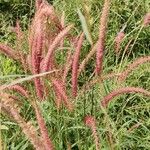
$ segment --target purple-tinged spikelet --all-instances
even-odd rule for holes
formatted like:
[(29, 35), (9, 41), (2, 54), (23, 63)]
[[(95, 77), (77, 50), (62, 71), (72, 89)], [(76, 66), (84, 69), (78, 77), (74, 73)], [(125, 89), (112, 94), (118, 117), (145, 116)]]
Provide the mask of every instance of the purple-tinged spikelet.
[(77, 81), (78, 73), (79, 59), (80, 53), (84, 38), (84, 34), (83, 32), (80, 36), (79, 41), (78, 39), (77, 45), (75, 49), (74, 55), (73, 55), (72, 70), (72, 94), (75, 98), (77, 95)]
[(100, 144), (97, 131), (96, 128), (97, 128), (96, 125), (96, 119), (92, 116), (87, 116), (84, 118), (84, 122), (86, 126), (87, 125), (90, 129), (91, 127), (93, 137), (94, 137), (95, 144), (96, 146), (96, 150), (100, 150)]
[[(33, 74), (37, 74), (40, 73), (40, 65), (42, 57), (43, 43), (43, 35), (42, 24), (41, 20), (37, 20), (39, 21), (35, 21), (37, 22), (37, 26), (35, 30), (31, 47), (31, 58), (32, 68), (32, 72)], [(36, 78), (34, 79), (36, 91), (37, 92), (37, 96), (41, 99), (43, 99), (44, 93), (44, 88), (42, 82), (40, 78)]]
[(44, 71), (42, 72), (48, 71), (52, 69), (53, 61), (52, 63), (52, 58), (54, 51), (60, 43), (60, 41), (64, 38), (65, 34), (66, 36), (71, 29), (72, 27), (72, 25), (71, 25), (67, 27), (60, 32), (54, 40), (52, 44), (50, 45), (47, 53), (43, 61), (42, 71)]
[(129, 93), (140, 93), (146, 96), (150, 97), (150, 92), (143, 89), (144, 88), (132, 87), (122, 87), (124, 88), (120, 88), (113, 91), (107, 95), (102, 99), (101, 104), (104, 108), (106, 108), (111, 100), (115, 97), (122, 94)]
[(38, 124), (38, 125), (40, 129), (42, 139), (45, 149), (46, 150), (53, 150), (54, 148), (52, 143), (50, 139), (48, 134), (48, 130), (47, 130), (45, 122), (40, 109), (38, 106), (39, 105), (34, 104), (36, 105), (34, 107), (36, 116)]
[(10, 90), (14, 90), (21, 94), (27, 98), (29, 97), (29, 93), (23, 86), (19, 85), (14, 85), (7, 88)]
[(104, 1), (104, 5), (103, 7), (101, 16), (100, 21), (99, 37), (97, 46), (96, 57), (96, 73), (97, 75), (101, 74), (102, 70), (102, 68), (103, 64), (102, 66), (104, 52), (105, 46), (106, 29), (107, 27), (108, 17), (110, 5), (110, 0), (106, 0)]
[(71, 50), (70, 50), (67, 55), (66, 61), (63, 72), (63, 77), (62, 78), (64, 85), (66, 82), (67, 74), (68, 74), (70, 67), (71, 69), (73, 59), (72, 58), (72, 54)]
[(119, 77), (118, 80), (121, 82), (125, 81), (128, 76), (130, 73), (131, 72), (134, 70), (140, 65), (147, 62), (150, 62), (150, 56), (143, 56), (145, 57), (141, 57), (139, 58), (134, 61), (133, 62), (133, 63), (128, 66), (125, 71), (122, 72)]
[(36, 150), (45, 150), (44, 146), (42, 142), (42, 140), (37, 134), (35, 127), (30, 123), (28, 122), (27, 124), (25, 121), (22, 117), (22, 115), (21, 117), (17, 108), (16, 108), (14, 103), (15, 103), (13, 99), (11, 98), (9, 94), (4, 93), (0, 93), (1, 100), (0, 104), (1, 104), (2, 111), (3, 109), (5, 110), (9, 113), (18, 124), (21, 128), (23, 132), (33, 145)]
[(145, 26), (149, 26), (150, 24), (150, 12), (148, 13), (144, 16), (143, 26), (144, 25)]
[(122, 30), (121, 32), (119, 32), (115, 38), (115, 53), (118, 54), (120, 49), (120, 46), (125, 36), (125, 34)]
[(14, 50), (10, 47), (7, 45), (0, 43), (0, 51), (6, 55), (7, 56), (15, 60), (18, 60), (19, 58), (18, 54), (16, 54), (18, 53), (14, 51), (16, 50)]
[(67, 107), (69, 111), (72, 111), (73, 109), (73, 104), (68, 100), (68, 96), (67, 95), (62, 81), (56, 79), (52, 79), (52, 83), (55, 88), (59, 94), (63, 101), (65, 106)]

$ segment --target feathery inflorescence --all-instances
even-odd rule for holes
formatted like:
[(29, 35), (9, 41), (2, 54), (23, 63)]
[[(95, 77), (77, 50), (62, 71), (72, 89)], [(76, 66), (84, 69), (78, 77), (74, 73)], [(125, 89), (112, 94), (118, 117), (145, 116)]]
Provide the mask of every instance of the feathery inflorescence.
[(14, 85), (9, 87), (6, 89), (13, 90), (14, 90), (21, 94), (27, 98), (29, 98), (29, 93), (23, 86), (19, 85)]
[(48, 71), (52, 69), (53, 62), (52, 61), (52, 56), (54, 55), (54, 51), (60, 43), (60, 42), (65, 36), (66, 35), (67, 35), (69, 31), (70, 31), (73, 26), (71, 25), (68, 26), (61, 31), (54, 40), (52, 44), (49, 46), (48, 51), (43, 61), (43, 65), (42, 70), (43, 72)]
[(120, 32), (119, 32), (115, 38), (115, 53), (118, 54), (120, 50), (120, 46), (122, 42), (124, 37), (125, 37), (125, 33), (122, 31)]
[(150, 24), (150, 12), (148, 13), (144, 16), (143, 26), (144, 25), (145, 26), (149, 26)]
[(57, 79), (52, 79), (52, 83), (55, 88), (57, 91), (59, 95), (63, 101), (65, 106), (67, 107), (69, 111), (72, 111), (73, 109), (73, 105), (69, 100), (64, 87), (63, 82)]
[(54, 148), (52, 143), (50, 139), (48, 134), (48, 130), (47, 130), (45, 122), (40, 109), (38, 105), (36, 104), (32, 104), (35, 106), (33, 106), (35, 110), (36, 117), (37, 119), (38, 125), (40, 129), (42, 139), (45, 149), (46, 150), (53, 150)]
[(103, 58), (105, 46), (105, 41), (106, 33), (108, 18), (110, 6), (110, 0), (106, 0), (104, 1), (104, 5), (103, 7), (101, 16), (100, 21), (99, 33), (99, 37), (97, 45), (96, 56), (96, 73), (97, 75), (101, 74), (103, 65), (102, 62), (103, 64)]
[(77, 95), (77, 83), (78, 71), (79, 61), (79, 57), (80, 53), (84, 38), (84, 33), (82, 33), (77, 43), (77, 45), (75, 49), (74, 55), (73, 55), (72, 70), (72, 94), (75, 98)]
[(122, 87), (124, 88), (120, 88), (113, 91), (107, 95), (102, 99), (101, 104), (104, 108), (108, 106), (109, 102), (115, 97), (121, 94), (130, 93), (140, 93), (146, 96), (150, 97), (150, 92), (143, 89), (144, 88), (134, 87)]
[(17, 53), (17, 52), (7, 45), (0, 43), (0, 52), (4, 53), (5, 55), (15, 60), (18, 60), (19, 58), (18, 54)]
[(89, 115), (85, 117), (84, 120), (85, 125), (86, 125), (91, 128), (93, 137), (94, 137), (95, 144), (96, 146), (96, 150), (100, 150), (100, 142), (98, 136), (97, 130), (96, 127), (97, 129), (96, 124), (96, 120), (93, 116), (89, 116)]
[(4, 93), (0, 93), (1, 100), (0, 104), (1, 102), (2, 111), (3, 109), (9, 113), (18, 124), (19, 125), (26, 136), (37, 150), (45, 150), (44, 146), (42, 142), (42, 140), (38, 135), (35, 128), (30, 122), (26, 123), (22, 117), (20, 115), (18, 110), (15, 106), (15, 102), (14, 101), (9, 95), (9, 94)]
[(129, 65), (128, 66), (125, 71), (122, 72), (119, 76), (118, 80), (121, 82), (125, 81), (129, 74), (134, 70), (140, 65), (147, 62), (150, 62), (150, 56), (145, 56), (143, 57), (138, 58), (134, 61), (133, 62), (133, 63)]

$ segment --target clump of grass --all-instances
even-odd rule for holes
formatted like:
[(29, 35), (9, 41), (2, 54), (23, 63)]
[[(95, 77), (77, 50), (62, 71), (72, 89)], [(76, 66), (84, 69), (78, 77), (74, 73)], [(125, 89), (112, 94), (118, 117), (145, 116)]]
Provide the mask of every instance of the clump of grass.
[[(87, 149), (92, 146), (87, 141), (84, 148), (84, 126), (80, 124), (81, 117), (85, 116), (84, 123), (91, 128), (95, 144), (97, 150), (101, 148), (107, 148), (106, 143), (112, 147), (117, 149), (118, 139), (120, 130), (118, 131), (110, 117), (107, 113), (108, 103), (115, 97), (127, 93), (140, 93), (150, 97), (150, 92), (145, 89), (138, 87), (129, 87), (131, 86), (122, 87), (121, 82), (126, 84), (126, 78), (129, 77), (129, 73), (135, 69), (140, 65), (150, 60), (149, 56), (140, 57), (132, 63), (122, 72), (115, 71), (117, 67), (114, 63), (112, 68), (108, 68), (111, 72), (107, 71), (107, 68), (103, 70), (103, 65), (108, 63), (105, 58), (104, 51), (106, 47), (107, 24), (109, 20), (108, 16), (109, 14), (111, 1), (105, 0), (104, 3), (100, 19), (99, 34), (98, 40), (94, 42), (94, 40), (92, 39), (88, 54), (81, 57), (79, 56), (85, 53), (80, 50), (85, 48), (86, 38), (85, 40), (83, 31), (76, 35), (71, 32), (75, 28), (73, 24), (68, 25), (65, 21), (64, 13), (59, 17), (55, 11), (53, 6), (48, 4), (45, 0), (36, 0), (36, 8), (35, 15), (31, 23), (28, 27), (28, 40), (26, 54), (22, 50), (22, 46), (21, 42), (25, 37), (24, 32), (22, 32), (18, 21), (14, 29), (17, 37), (15, 43), (19, 46), (15, 49), (5, 44), (0, 43), (0, 51), (10, 58), (20, 63), (25, 73), (31, 74), (31, 76), (23, 79), (16, 79), (11, 83), (0, 86), (1, 103), (2, 111), (10, 116), (20, 126), (22, 131), (33, 145), (35, 149), (48, 150), (52, 150), (59, 147), (66, 149), (66, 148)], [(20, 111), (18, 104), (23, 110), (26, 103), (28, 103), (35, 114), (34, 120), (40, 130), (38, 131), (32, 123), (25, 120), (30, 118), (27, 112), (27, 119)], [(116, 46), (116, 53), (120, 52), (117, 58), (121, 57), (121, 44), (125, 36), (122, 30), (121, 30), (115, 40)], [(96, 68), (93, 72), (87, 69), (91, 64), (91, 58)], [(19, 105), (18, 100), (22, 97), (19, 97), (19, 93), (25, 97), (25, 103), (24, 101)], [(148, 26), (150, 22), (146, 14), (143, 25)], [(125, 49), (121, 62), (119, 65), (123, 63), (125, 57), (125, 53), (131, 43), (129, 43)], [(92, 85), (95, 89), (96, 93), (89, 95), (88, 90), (93, 90)], [(103, 107), (96, 105), (99, 103), (99, 92), (101, 96), (101, 104)], [(22, 82), (27, 80), (31, 80), (26, 86)], [(121, 105), (117, 104), (117, 109), (125, 109)], [(65, 60), (63, 63), (61, 59), (58, 59), (62, 54)], [(86, 83), (81, 79), (82, 77), (88, 80)], [(86, 72), (87, 72), (91, 75), (87, 79)], [(16, 95), (12, 95), (12, 91), (16, 91)], [(101, 127), (101, 133), (96, 131)], [(94, 55), (96, 52), (96, 60), (94, 60)], [(60, 106), (64, 103), (64, 108)], [(99, 137), (103, 138), (99, 142)], [(87, 115), (90, 111), (91, 115)], [(116, 88), (117, 85), (121, 88)], [(53, 99), (55, 104), (53, 106)], [(131, 128), (128, 133), (133, 129)], [(58, 55), (56, 59), (56, 53)], [(89, 109), (90, 105), (92, 108)], [(117, 90), (112, 90), (114, 88)]]

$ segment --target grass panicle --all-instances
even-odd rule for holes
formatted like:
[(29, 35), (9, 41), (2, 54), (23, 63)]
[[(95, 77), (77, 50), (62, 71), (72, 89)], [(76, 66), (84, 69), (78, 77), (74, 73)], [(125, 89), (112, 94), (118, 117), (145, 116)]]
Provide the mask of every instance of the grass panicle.
[(143, 25), (145, 26), (149, 26), (150, 24), (150, 12), (148, 13), (144, 16)]
[(43, 65), (42, 70), (44, 72), (52, 69), (53, 62), (52, 61), (52, 56), (54, 55), (54, 51), (60, 43), (60, 42), (65, 36), (66, 35), (67, 35), (69, 31), (70, 31), (73, 26), (71, 25), (68, 26), (60, 32), (54, 40), (52, 44), (49, 46), (48, 51), (43, 61)]
[(138, 66), (144, 63), (149, 62), (150, 62), (150, 56), (145, 56), (143, 57), (137, 58), (137, 59), (133, 61), (133, 63), (128, 65), (128, 66), (119, 76), (118, 80), (121, 82), (125, 81), (126, 79), (132, 71), (133, 71), (138, 67), (140, 67)]
[(73, 105), (69, 100), (67, 95), (62, 81), (56, 79), (52, 79), (52, 83), (55, 88), (62, 99), (64, 103), (64, 104), (68, 109), (69, 111), (73, 111), (73, 107), (75, 107)]
[(47, 128), (43, 117), (40, 109), (38, 105), (36, 104), (34, 104), (34, 107), (37, 120), (39, 128), (40, 128), (41, 136), (45, 149), (46, 150), (53, 150), (54, 148), (52, 142), (49, 137)]
[(12, 59), (17, 60), (19, 59), (19, 57), (17, 53), (18, 52), (14, 52), (16, 51), (12, 49), (12, 48), (5, 44), (0, 43), (0, 52), (1, 52)]
[(19, 85), (14, 85), (7, 88), (7, 89), (11, 90), (15, 90), (16, 91), (27, 98), (29, 98), (29, 93), (23, 86)]
[(75, 49), (75, 51), (73, 55), (72, 70), (72, 94), (75, 98), (77, 95), (77, 81), (78, 73), (79, 59), (80, 53), (84, 38), (84, 33), (82, 33), (77, 43), (77, 45)]
[(24, 119), (20, 116), (19, 112), (15, 106), (14, 108), (14, 100), (10, 98), (10, 96), (9, 95), (4, 93), (0, 93), (1, 99), (2, 109), (4, 108), (13, 118), (18, 124), (19, 125), (26, 136), (37, 150), (45, 150), (44, 147), (44, 146), (41, 139), (37, 134), (36, 130), (34, 126), (32, 126), (32, 124), (28, 122), (26, 123)]
[(95, 144), (96, 146), (96, 150), (100, 150), (101, 149), (100, 144), (100, 143), (97, 130), (96, 123), (96, 119), (92, 116), (86, 116), (84, 119), (84, 121), (85, 125), (89, 127), (90, 129), (91, 127), (93, 137), (94, 137)]
[(106, 0), (104, 1), (104, 5), (103, 7), (101, 16), (100, 21), (99, 33), (99, 37), (96, 50), (96, 74), (98, 75), (102, 73), (103, 61), (104, 51), (105, 47), (105, 43), (106, 33), (108, 18), (110, 7), (110, 0)]
[(101, 104), (104, 108), (108, 106), (109, 102), (112, 101), (113, 98), (119, 95), (127, 93), (140, 93), (146, 96), (150, 97), (150, 92), (142, 88), (136, 87), (122, 87), (124, 88), (120, 88), (113, 91), (107, 95), (101, 100)]

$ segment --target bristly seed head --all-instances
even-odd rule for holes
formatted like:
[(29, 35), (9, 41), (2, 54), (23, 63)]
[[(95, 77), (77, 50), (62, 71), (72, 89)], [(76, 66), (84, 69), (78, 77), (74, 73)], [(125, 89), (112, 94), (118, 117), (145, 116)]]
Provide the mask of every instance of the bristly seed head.
[(150, 12), (148, 13), (144, 16), (143, 26), (144, 25), (145, 26), (149, 26), (150, 24)]

